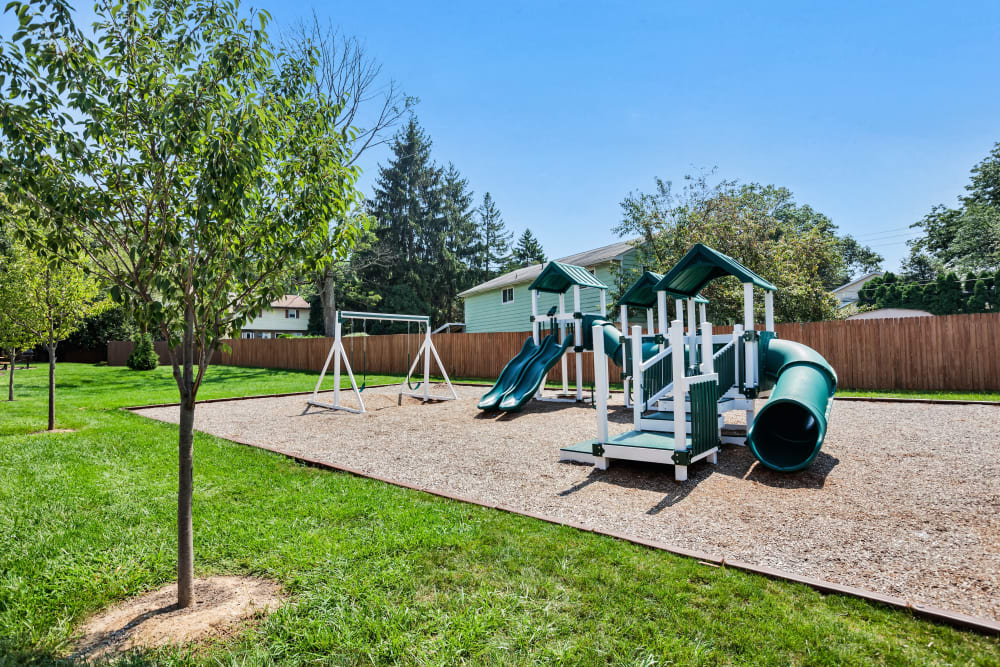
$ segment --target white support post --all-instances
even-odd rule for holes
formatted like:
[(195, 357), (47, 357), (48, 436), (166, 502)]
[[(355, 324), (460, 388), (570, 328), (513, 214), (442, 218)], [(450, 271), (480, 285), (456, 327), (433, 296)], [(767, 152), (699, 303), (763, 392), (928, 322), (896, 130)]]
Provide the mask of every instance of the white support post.
[[(561, 371), (562, 393), (564, 394), (568, 393), (568, 363), (565, 353), (560, 360)], [(566, 336), (566, 330), (565, 332), (566, 322), (560, 319), (559, 328), (559, 338), (558, 343), (561, 345)], [(561, 319), (565, 315), (565, 293), (559, 293), (559, 313)]]
[[(334, 396), (333, 405), (340, 405), (340, 398), (341, 355), (343, 354), (342, 333), (342, 324), (338, 315), (335, 324), (335, 343), (334, 348), (330, 351), (334, 352)], [(330, 362), (328, 357), (327, 363)]]
[(707, 314), (707, 309), (706, 304), (700, 302), (699, 306), (699, 310), (700, 322), (704, 322), (708, 321)]
[[(576, 401), (580, 403), (583, 399), (583, 389), (582, 374), (583, 370), (582, 355), (581, 351), (575, 351), (575, 375)], [(575, 324), (574, 329), (574, 344), (576, 348), (582, 347), (582, 330), (583, 322), (580, 318)], [(580, 313), (582, 309), (581, 306), (581, 288), (578, 284), (573, 286), (574, 306), (574, 313)]]
[(531, 298), (532, 324), (532, 337), (536, 347), (539, 343), (539, 333), (538, 310), (538, 294), (536, 290), (530, 290)]
[[(642, 362), (641, 354), (633, 354), (632, 365), (633, 417), (634, 427), (637, 431), (640, 427), (643, 407), (642, 394), (642, 372), (641, 368)], [(633, 341), (641, 340), (641, 326), (635, 326), (631, 329)]]
[[(673, 383), (673, 410), (674, 444), (675, 451), (687, 449), (687, 429), (685, 401), (686, 385), (684, 374), (684, 363), (683, 354), (672, 353)], [(669, 333), (671, 347), (675, 350), (683, 350), (684, 338), (684, 333), (682, 321), (678, 319), (673, 322)], [(687, 479), (687, 466), (675, 465), (675, 481), (683, 481)]]
[(646, 317), (647, 325), (647, 334), (651, 336), (655, 334), (654, 323), (654, 308), (647, 308), (646, 311), (647, 319)]
[(608, 384), (607, 362), (604, 355), (603, 327), (596, 325), (592, 329), (594, 343), (595, 397), (597, 412), (598, 440), (603, 443), (608, 440), (608, 416), (607, 412)]
[[(604, 443), (608, 441), (608, 413), (607, 404), (609, 393), (608, 364), (604, 354), (603, 326), (595, 325), (592, 329), (594, 345), (595, 397), (597, 417), (597, 438), (599, 442)], [(603, 457), (595, 457), (595, 469), (608, 469), (608, 458)]]
[(667, 303), (666, 292), (662, 291), (657, 291), (657, 302), (659, 333), (664, 336), (667, 336), (668, 322)]
[(675, 301), (676, 321), (679, 321), (683, 332), (684, 320), (684, 308), (682, 299), (676, 299)]
[(770, 291), (765, 291), (765, 330), (772, 332), (775, 330), (774, 325), (774, 293)]
[(712, 326), (710, 322), (702, 320), (701, 326), (702, 362), (700, 372), (702, 374), (710, 374), (714, 373), (714, 360), (713, 355), (714, 353), (712, 341)]
[(602, 316), (607, 317), (607, 295), (605, 289), (600, 289), (600, 312)]
[[(755, 377), (755, 344), (751, 340), (744, 343), (746, 386), (751, 389), (756, 386)], [(744, 283), (744, 332), (754, 332), (753, 293), (753, 283)]]
[(623, 304), (620, 308), (620, 329), (626, 337), (628, 334), (628, 307)]
[(734, 348), (734, 360), (735, 380), (736, 390), (740, 393), (742, 393), (743, 389), (740, 385), (739, 380), (739, 371), (741, 359), (741, 355), (740, 342), (742, 337), (743, 329), (741, 325), (734, 324), (732, 336)]
[(429, 382), (431, 359), (431, 345), (430, 322), (428, 321), (425, 328), (424, 349), (423, 390), (423, 401), (426, 402), (430, 398), (429, 387)]
[(688, 347), (689, 345), (688, 356), (689, 366), (694, 367), (697, 361), (697, 336), (696, 313), (696, 305), (693, 297), (687, 299), (688, 323)]

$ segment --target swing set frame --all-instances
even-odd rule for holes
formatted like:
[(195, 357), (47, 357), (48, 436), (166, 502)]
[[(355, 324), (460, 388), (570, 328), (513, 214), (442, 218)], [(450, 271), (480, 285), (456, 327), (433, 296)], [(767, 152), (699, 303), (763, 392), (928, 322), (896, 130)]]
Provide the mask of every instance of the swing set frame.
[[(337, 311), (334, 341), (331, 347), (314, 390), (307, 404), (312, 406), (361, 414), (367, 412), (361, 393), (366, 383), (359, 389), (343, 342), (342, 327), (344, 320), (357, 321), (387, 321), (413, 323), (418, 325), (418, 336), (420, 325), (424, 327), (423, 340), (399, 388), (399, 398), (406, 396), (418, 398), (424, 402), (435, 401), (457, 400), (457, 395), (432, 340), (430, 326), (430, 320), (428, 316), (350, 311)], [(450, 395), (431, 394), (429, 389), (430, 365), (432, 355), (438, 366)], [(340, 378), (342, 370), (341, 365), (349, 377), (351, 389), (357, 400), (359, 408), (342, 405), (341, 398)], [(330, 367), (333, 362), (334, 383), (332, 403), (321, 401), (318, 398), (322, 383)], [(416, 389), (411, 389), (411, 378), (420, 361), (423, 357), (423, 379)], [(409, 347), (409, 333), (407, 343)]]

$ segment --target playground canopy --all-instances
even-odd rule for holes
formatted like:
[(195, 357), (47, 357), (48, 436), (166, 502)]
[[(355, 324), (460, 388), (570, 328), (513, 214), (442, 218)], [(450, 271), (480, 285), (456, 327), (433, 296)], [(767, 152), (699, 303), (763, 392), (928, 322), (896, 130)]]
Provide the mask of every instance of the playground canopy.
[[(657, 302), (656, 286), (662, 279), (664, 275), (649, 271), (645, 271), (625, 293), (617, 303), (618, 307), (624, 306), (641, 307), (649, 308), (655, 306)], [(709, 303), (708, 299), (699, 294), (695, 296), (695, 303)], [(667, 294), (673, 298), (687, 298), (683, 295), (667, 290)]]
[(539, 276), (530, 285), (529, 290), (561, 294), (566, 292), (572, 287), (576, 285), (607, 290), (608, 286), (598, 279), (584, 267), (553, 261), (549, 261)]
[(695, 295), (708, 283), (716, 278), (731, 275), (736, 277), (743, 283), (750, 283), (770, 292), (778, 291), (776, 286), (750, 270), (735, 260), (700, 243), (693, 246), (686, 254), (655, 286), (654, 290), (662, 290), (678, 295), (682, 298), (689, 298)]

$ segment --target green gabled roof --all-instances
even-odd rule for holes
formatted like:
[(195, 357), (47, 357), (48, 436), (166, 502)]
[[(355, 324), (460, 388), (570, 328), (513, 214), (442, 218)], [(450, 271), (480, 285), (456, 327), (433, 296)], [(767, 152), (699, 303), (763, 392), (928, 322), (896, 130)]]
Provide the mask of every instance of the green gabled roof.
[(550, 261), (545, 266), (540, 274), (531, 284), (529, 289), (542, 292), (559, 293), (564, 293), (571, 287), (575, 285), (604, 289), (609, 288), (585, 268), (577, 265), (567, 264), (556, 261)]
[[(656, 288), (657, 283), (663, 278), (663, 274), (645, 271), (625, 293), (616, 305), (621, 306), (645, 307), (646, 308), (653, 307), (657, 303)], [(695, 298), (695, 303), (709, 303), (708, 299), (699, 294)], [(666, 291), (671, 298), (687, 298), (687, 297), (674, 292)]]
[(700, 243), (693, 246), (688, 252), (656, 285), (656, 289), (676, 294), (683, 298), (694, 296), (708, 283), (717, 278), (729, 275), (735, 276), (743, 283), (751, 283), (767, 291), (777, 291), (776, 287), (735, 260)]

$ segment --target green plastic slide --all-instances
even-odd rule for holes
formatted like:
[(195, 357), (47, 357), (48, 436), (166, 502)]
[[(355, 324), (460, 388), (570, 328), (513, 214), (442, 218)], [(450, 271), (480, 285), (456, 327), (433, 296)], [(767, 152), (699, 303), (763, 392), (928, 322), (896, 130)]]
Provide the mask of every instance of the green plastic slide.
[(501, 411), (519, 411), (525, 403), (533, 397), (543, 383), (548, 372), (566, 351), (573, 348), (573, 337), (568, 335), (561, 345), (555, 344), (555, 336), (547, 336), (540, 347), (539, 352), (531, 357), (525, 364), (516, 382), (503, 396), (498, 406)]
[(504, 394), (515, 385), (520, 376), (522, 371), (531, 358), (537, 354), (545, 344), (547, 339), (543, 340), (543, 346), (539, 346), (534, 343), (533, 339), (530, 335), (525, 341), (519, 353), (506, 364), (492, 388), (482, 396), (477, 407), (482, 410), (492, 410), (497, 408)]
[(765, 342), (767, 349), (763, 352), (762, 383), (765, 387), (773, 384), (771, 396), (757, 415), (748, 432), (748, 443), (753, 453), (763, 465), (780, 472), (791, 472), (804, 469), (816, 458), (823, 442), (837, 384), (836, 373), (823, 357), (813, 349), (800, 343), (773, 338)]

